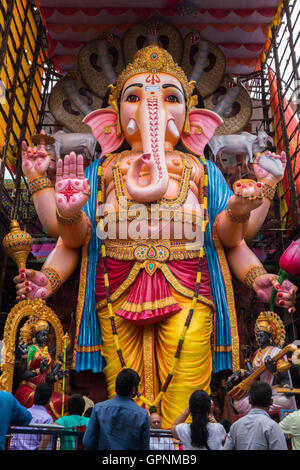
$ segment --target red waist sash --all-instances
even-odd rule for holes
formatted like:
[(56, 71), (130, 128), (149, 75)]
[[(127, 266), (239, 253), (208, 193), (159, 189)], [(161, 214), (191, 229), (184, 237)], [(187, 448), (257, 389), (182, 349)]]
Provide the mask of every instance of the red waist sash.
[[(127, 297), (124, 301), (121, 306), (115, 313), (130, 321), (138, 322), (139, 324), (154, 323), (167, 316), (179, 312), (181, 308), (172, 295), (169, 286), (173, 282), (167, 280), (161, 269), (157, 268), (151, 276), (143, 267), (122, 292), (128, 291)], [(198, 258), (184, 260), (172, 260), (165, 263), (170, 273), (170, 277), (177, 280), (175, 289), (185, 294), (187, 290), (191, 296), (194, 291), (198, 265)], [(110, 294), (113, 298), (113, 294), (132, 275), (131, 272), (136, 262), (131, 260), (125, 261), (107, 257), (106, 262), (110, 288)], [(106, 294), (103, 271), (103, 262), (101, 257), (99, 257), (97, 268), (95, 291), (95, 296), (96, 304), (102, 301), (106, 298)], [(207, 299), (212, 300), (209, 274), (206, 261), (204, 257), (202, 268), (201, 285), (199, 294)]]

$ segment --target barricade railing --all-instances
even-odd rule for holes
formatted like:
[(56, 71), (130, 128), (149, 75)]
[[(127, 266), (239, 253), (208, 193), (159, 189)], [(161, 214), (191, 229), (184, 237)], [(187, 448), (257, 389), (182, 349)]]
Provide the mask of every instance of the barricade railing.
[[(6, 437), (6, 450), (12, 451), (17, 450), (51, 450), (55, 451), (64, 450), (83, 450), (82, 440), (85, 430), (79, 429), (68, 430), (62, 426), (54, 424), (50, 425), (42, 424), (32, 424), (25, 427), (17, 426), (10, 427)], [(160, 429), (155, 430), (150, 429), (150, 450), (179, 450), (181, 443), (173, 438), (171, 431)]]

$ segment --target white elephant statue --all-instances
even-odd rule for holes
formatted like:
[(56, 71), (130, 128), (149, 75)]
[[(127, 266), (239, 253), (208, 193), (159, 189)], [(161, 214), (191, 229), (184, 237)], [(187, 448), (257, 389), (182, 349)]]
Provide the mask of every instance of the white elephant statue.
[(56, 139), (54, 144), (57, 160), (63, 155), (69, 154), (72, 150), (77, 154), (88, 151), (88, 156), (91, 160), (96, 149), (97, 141), (91, 133), (67, 133), (63, 131), (58, 131), (52, 136)]

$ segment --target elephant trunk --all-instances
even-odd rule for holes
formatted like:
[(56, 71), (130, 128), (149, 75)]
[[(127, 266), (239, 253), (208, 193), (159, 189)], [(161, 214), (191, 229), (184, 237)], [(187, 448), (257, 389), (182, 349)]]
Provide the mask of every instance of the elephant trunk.
[[(129, 168), (126, 179), (126, 187), (128, 192), (131, 197), (141, 203), (152, 202), (161, 199), (166, 192), (168, 185), (168, 174), (165, 156), (164, 143), (167, 124), (166, 112), (157, 98), (150, 95), (139, 107), (138, 115), (136, 116), (142, 140), (143, 150), (143, 154), (132, 163)], [(141, 184), (139, 180), (141, 170), (144, 165), (148, 168), (150, 175), (150, 182), (146, 185)]]

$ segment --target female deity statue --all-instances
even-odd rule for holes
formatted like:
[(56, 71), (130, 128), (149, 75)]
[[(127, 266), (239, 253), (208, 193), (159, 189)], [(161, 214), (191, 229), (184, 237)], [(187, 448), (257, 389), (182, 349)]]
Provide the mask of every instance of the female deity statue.
[[(273, 390), (272, 398), (273, 403), (268, 411), (273, 412), (283, 409), (297, 409), (296, 403), (294, 395), (288, 393), (288, 389), (293, 387), (289, 371), (291, 364), (287, 359), (286, 355), (275, 362), (273, 358), (281, 351), (285, 341), (285, 329), (281, 318), (273, 312), (261, 312), (256, 321), (255, 326), (255, 334), (257, 343), (259, 347), (254, 354), (252, 361), (246, 361), (248, 369), (244, 374), (241, 370), (235, 372), (227, 381), (228, 391), (239, 382), (242, 376), (248, 377), (264, 365), (268, 366), (261, 374), (258, 379), (269, 384)], [(251, 410), (248, 395), (238, 400), (233, 400), (233, 408), (240, 414), (246, 414)], [(276, 388), (287, 388), (287, 393), (278, 393)]]
[[(49, 330), (49, 323), (44, 320), (39, 320), (34, 317), (29, 319), (21, 329), (19, 347), (22, 353), (19, 374), (21, 382), (16, 392), (15, 396), (22, 405), (29, 408), (33, 405), (34, 392), (37, 385), (46, 382), (52, 384), (62, 379), (68, 372), (62, 370), (62, 357), (59, 357), (59, 361), (52, 367), (52, 359), (47, 346)], [(54, 420), (60, 417), (62, 401), (62, 396), (60, 393), (53, 391), (47, 410)]]
[[(195, 389), (209, 390), (212, 371), (239, 369), (239, 344), (231, 272), (267, 303), (274, 285), (282, 297), (276, 297), (276, 304), (293, 311), (295, 286), (286, 280), (280, 287), (275, 274), (267, 274), (260, 262), (244, 241), (258, 231), (266, 216), (278, 178), (264, 170), (262, 179), (236, 182), (233, 194), (215, 164), (204, 159), (204, 148), (222, 121), (215, 112), (197, 108), (198, 99), (194, 89), (195, 82), (189, 80), (167, 51), (154, 44), (140, 50), (119, 76), (115, 84), (110, 86), (109, 107), (89, 113), (84, 120), (102, 147), (102, 155), (83, 172), (83, 156), (72, 153), (58, 162), (55, 189), (45, 175), (50, 158), (44, 147), (32, 148), (23, 147), (23, 172), (28, 179), (36, 209), (46, 232), (59, 239), (40, 272), (22, 269), (16, 279), (18, 298), (49, 298), (81, 263), (80, 282), (76, 315), (76, 340), (73, 366), (77, 372), (88, 369), (105, 373), (109, 397), (113, 396), (115, 379), (121, 368), (126, 366), (135, 369), (141, 377), (139, 403), (159, 406), (164, 428), (169, 426), (186, 407), (188, 398)], [(131, 150), (116, 152), (126, 142)], [(179, 144), (184, 145), (188, 152), (177, 150)], [(285, 164), (284, 155), (273, 157)]]

